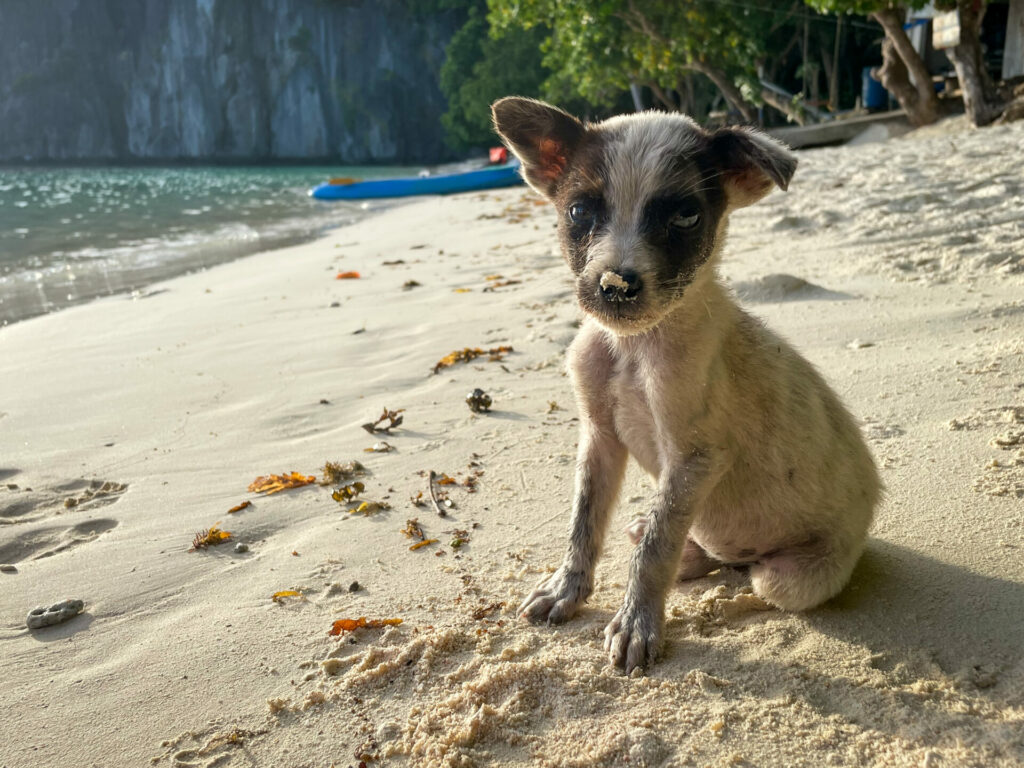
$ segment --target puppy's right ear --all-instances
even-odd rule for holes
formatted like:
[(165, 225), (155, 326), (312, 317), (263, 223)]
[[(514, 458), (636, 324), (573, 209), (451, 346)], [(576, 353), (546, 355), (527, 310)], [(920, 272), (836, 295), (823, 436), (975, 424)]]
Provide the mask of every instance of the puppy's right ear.
[(585, 128), (580, 121), (562, 110), (540, 101), (519, 97), (506, 97), (495, 102), (491, 107), (495, 130), (507, 145), (522, 162), (524, 179), (538, 192), (549, 198), (553, 196), (573, 153), (584, 136)]

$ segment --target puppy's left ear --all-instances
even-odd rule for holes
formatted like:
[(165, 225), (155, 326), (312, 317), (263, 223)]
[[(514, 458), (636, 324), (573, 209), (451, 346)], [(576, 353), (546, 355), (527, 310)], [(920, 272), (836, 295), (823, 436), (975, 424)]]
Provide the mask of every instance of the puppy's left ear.
[(552, 198), (571, 158), (584, 136), (585, 127), (578, 119), (559, 109), (540, 101), (519, 97), (506, 97), (495, 102), (491, 107), (495, 130), (508, 146), (522, 161), (524, 178), (537, 191), (548, 198)]
[(785, 192), (797, 166), (797, 159), (788, 147), (759, 131), (747, 128), (724, 128), (710, 135), (711, 153), (722, 172), (723, 186), (727, 192), (730, 208), (744, 207), (758, 201), (769, 193), (774, 184)]

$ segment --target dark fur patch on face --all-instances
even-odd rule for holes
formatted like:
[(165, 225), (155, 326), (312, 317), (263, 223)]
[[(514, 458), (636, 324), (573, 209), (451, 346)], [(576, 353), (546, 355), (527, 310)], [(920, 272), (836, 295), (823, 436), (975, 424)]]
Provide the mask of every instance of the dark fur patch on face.
[[(627, 120), (611, 126), (590, 126), (554, 191), (554, 201), (559, 214), (558, 228), (564, 256), (579, 280), (577, 294), (583, 308), (599, 317), (611, 311), (621, 321), (656, 313), (679, 296), (714, 252), (718, 222), (727, 204), (720, 180), (721, 172), (704, 133), (688, 122), (668, 120), (663, 124), (638, 125)], [(623, 268), (639, 272), (644, 284), (643, 295), (629, 305), (610, 306), (602, 298), (599, 281), (604, 270)]]

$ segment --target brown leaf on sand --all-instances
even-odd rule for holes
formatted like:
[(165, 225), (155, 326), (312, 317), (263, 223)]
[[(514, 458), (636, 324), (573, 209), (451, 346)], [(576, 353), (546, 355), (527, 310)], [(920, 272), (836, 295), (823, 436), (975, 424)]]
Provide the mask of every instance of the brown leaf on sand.
[(500, 346), (488, 350), (484, 350), (480, 348), (464, 348), (461, 350), (455, 350), (444, 357), (435, 364), (433, 371), (436, 374), (443, 368), (449, 367), (460, 362), (468, 362), (485, 355), (488, 356), (489, 361), (502, 361), (505, 355), (514, 351), (511, 346)]
[(361, 276), (358, 271), (343, 271), (345, 272), (340, 272), (336, 275), (336, 279), (340, 280), (345, 279), (359, 279)]
[(302, 598), (303, 596), (301, 592), (296, 590), (283, 590), (274, 593), (271, 597), (272, 601), (278, 603), (282, 603), (284, 602), (283, 598), (288, 597), (297, 597)]
[(252, 482), (247, 489), (251, 492), (262, 493), (269, 495), (289, 489), (301, 487), (315, 482), (315, 476), (306, 476), (294, 471), (288, 474), (261, 476)]
[(251, 506), (251, 501), (246, 500), (228, 510), (229, 515), (230, 514), (238, 512)]
[(329, 635), (339, 635), (345, 631), (350, 632), (362, 627), (369, 628), (378, 628), (386, 626), (397, 626), (404, 621), (398, 618), (367, 620), (364, 616), (358, 619), (340, 619), (333, 622)]
[(410, 546), (409, 549), (410, 551), (414, 551), (432, 544), (438, 542), (439, 539), (433, 538), (431, 539), (425, 539)]
[(190, 551), (195, 551), (209, 547), (218, 545), (230, 539), (232, 533), (222, 530), (218, 527), (220, 523), (218, 522), (208, 529), (196, 533)]

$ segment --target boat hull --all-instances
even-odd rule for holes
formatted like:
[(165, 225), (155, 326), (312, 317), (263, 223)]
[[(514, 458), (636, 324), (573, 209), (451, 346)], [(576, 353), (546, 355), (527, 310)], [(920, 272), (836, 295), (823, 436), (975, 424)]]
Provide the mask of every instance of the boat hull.
[(318, 200), (353, 200), (430, 195), (441, 195), (497, 188), (522, 184), (518, 162), (497, 167), (491, 167), (466, 172), (435, 176), (383, 179), (356, 182), (349, 184), (322, 184), (311, 190), (310, 195)]

